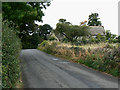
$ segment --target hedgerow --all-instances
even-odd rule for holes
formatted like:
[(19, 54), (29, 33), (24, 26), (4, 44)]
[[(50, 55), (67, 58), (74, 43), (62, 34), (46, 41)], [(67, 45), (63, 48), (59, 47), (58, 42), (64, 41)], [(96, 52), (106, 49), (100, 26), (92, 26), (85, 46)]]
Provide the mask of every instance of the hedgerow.
[(10, 25), (12, 24), (6, 21), (5, 20), (2, 24), (2, 87), (5, 88), (14, 88), (20, 76), (19, 60), (19, 53), (21, 49), (21, 42), (19, 38), (16, 34), (16, 32), (13, 26)]

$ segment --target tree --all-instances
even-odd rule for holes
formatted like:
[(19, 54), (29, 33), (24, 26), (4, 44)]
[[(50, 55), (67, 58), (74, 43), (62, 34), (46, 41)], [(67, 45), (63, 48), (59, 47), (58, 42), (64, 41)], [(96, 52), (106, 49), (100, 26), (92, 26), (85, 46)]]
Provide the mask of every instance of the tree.
[(102, 22), (97, 20), (101, 19), (97, 17), (99, 16), (98, 13), (91, 13), (93, 14), (89, 15), (88, 24), (88, 26), (101, 26), (102, 24), (100, 23)]
[(52, 27), (48, 24), (44, 24), (43, 26), (39, 26), (39, 30), (38, 33), (39, 31), (39, 36), (40, 36), (46, 40), (47, 40), (47, 35), (50, 34), (50, 33), (52, 29)]
[(105, 37), (106, 35), (106, 40), (109, 40), (110, 39), (112, 35), (110, 31), (111, 30), (106, 30), (106, 34)]
[[(3, 2), (2, 5), (3, 16), (3, 20), (9, 19), (7, 20), (14, 22), (17, 27), (19, 28), (21, 34), (24, 30), (27, 34), (28, 27), (27, 29), (28, 25), (30, 27), (32, 22), (33, 25), (34, 21), (37, 21), (42, 22), (42, 16), (44, 16), (44, 14), (42, 10), (43, 9), (47, 7), (47, 5), (48, 7), (50, 2), (39, 2), (41, 3), (35, 2), (37, 3), (31, 2)], [(21, 35), (20, 36), (21, 38)]]
[(59, 18), (59, 23), (65, 23), (66, 21), (66, 19), (62, 19), (64, 18), (60, 19)]
[(70, 42), (72, 42), (77, 39), (77, 38), (81, 36), (85, 36), (88, 35), (88, 29), (87, 31), (88, 27), (89, 26), (83, 26), (71, 25), (63, 23), (57, 23), (55, 31), (56, 34), (60, 34), (67, 38)]
[(70, 24), (72, 23), (68, 22), (66, 21), (68, 20), (61, 18), (63, 19), (59, 19), (59, 23)]
[(44, 16), (44, 14), (42, 10), (45, 9), (46, 9), (46, 7), (50, 5), (50, 1), (49, 3), (47, 0), (44, 2), (3, 2), (2, 5), (2, 9), (3, 13), (2, 11), (3, 20), (13, 21), (12, 22), (16, 24), (14, 25), (18, 31), (18, 34), (21, 39), (22, 39), (22, 43), (24, 43), (24, 39), (26, 39), (32, 32), (32, 34), (36, 32), (37, 25), (36, 27), (35, 21), (43, 22), (42, 20), (42, 16)]

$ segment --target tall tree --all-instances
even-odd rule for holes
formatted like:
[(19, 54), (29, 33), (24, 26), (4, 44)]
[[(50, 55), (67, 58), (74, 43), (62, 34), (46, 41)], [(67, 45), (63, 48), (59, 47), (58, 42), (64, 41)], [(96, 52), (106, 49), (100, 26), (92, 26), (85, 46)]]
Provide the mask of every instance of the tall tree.
[[(18, 28), (20, 32), (21, 33), (25, 32), (28, 33), (28, 26), (31, 27), (31, 23), (33, 25), (35, 20), (36, 21), (42, 22), (42, 16), (44, 16), (44, 14), (42, 10), (42, 9), (46, 9), (46, 7), (50, 5), (50, 2), (39, 2), (41, 3), (37, 2), (3, 2), (2, 4), (2, 8), (3, 14), (2, 12), (3, 16), (3, 20), (7, 20), (6, 19), (15, 23), (16, 27), (18, 27)], [(18, 34), (20, 35), (21, 38), (22, 36), (22, 34)], [(29, 30), (30, 32), (30, 29)]]
[[(27, 40), (28, 37), (32, 37), (30, 36), (29, 36), (32, 32), (32, 34), (36, 32), (37, 25), (36, 27), (35, 21), (43, 22), (42, 20), (42, 16), (44, 16), (44, 14), (42, 10), (45, 9), (46, 9), (46, 7), (50, 5), (50, 1), (49, 3), (47, 0), (44, 2), (3, 2), (2, 5), (2, 9), (3, 13), (2, 11), (3, 20), (13, 21), (12, 22), (16, 25), (14, 25), (17, 29), (19, 32), (18, 31), (19, 36), (22, 40), (22, 43), (24, 43), (25, 39)], [(25, 45), (25, 44), (21, 44), (24, 45)]]
[(99, 14), (97, 13), (91, 13), (93, 14), (89, 15), (88, 24), (88, 26), (101, 26), (102, 25), (101, 21), (98, 20), (101, 18), (98, 18)]
[(50, 34), (50, 33), (52, 29), (52, 27), (48, 24), (44, 24), (43, 26), (39, 26), (39, 31), (38, 31), (40, 36), (44, 38), (46, 40), (47, 39), (47, 35)]
[(84, 26), (71, 25), (63, 23), (57, 23), (55, 31), (56, 34), (60, 34), (64, 36), (71, 42), (72, 42), (78, 38), (78, 37), (82, 36), (86, 36), (90, 33), (88, 33), (88, 28), (90, 27), (83, 25)]

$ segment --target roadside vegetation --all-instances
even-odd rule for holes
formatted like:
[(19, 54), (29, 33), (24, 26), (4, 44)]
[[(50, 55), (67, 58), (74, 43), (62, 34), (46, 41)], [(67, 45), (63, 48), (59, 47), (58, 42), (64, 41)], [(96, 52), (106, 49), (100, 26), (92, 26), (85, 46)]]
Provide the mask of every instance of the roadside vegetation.
[[(43, 22), (42, 17), (44, 16), (43, 9), (46, 9), (49, 5), (50, 7), (50, 1), (45, 0), (45, 2), (3, 2), (2, 5), (2, 15), (0, 15), (1, 18), (2, 16), (2, 43), (0, 41), (0, 44), (2, 44), (2, 55), (2, 66), (2, 70), (0, 69), (2, 73), (2, 88), (15, 88), (21, 86), (22, 86), (21, 74), (20, 65), (19, 54), (22, 48), (23, 49), (31, 49), (39, 47), (38, 48), (38, 49), (46, 52), (47, 53), (71, 60), (74, 62), (84, 64), (97, 70), (109, 73), (115, 76), (119, 76), (120, 75), (120, 71), (118, 70), (120, 59), (119, 52), (120, 54), (120, 45), (117, 43), (120, 43), (120, 36), (117, 37), (117, 36), (113, 34), (108, 30), (106, 30), (106, 32), (105, 36), (99, 34), (95, 37), (92, 37), (88, 31), (90, 25), (91, 26), (100, 26), (102, 25), (101, 21), (99, 21), (98, 15), (97, 13), (93, 13), (89, 16), (88, 23), (87, 25), (87, 21), (81, 22), (80, 25), (73, 25), (65, 19), (60, 19), (58, 23), (57, 22), (55, 31), (49, 24), (39, 25), (38, 25), (34, 22)], [(59, 39), (55, 37), (60, 37)], [(51, 34), (52, 32), (53, 36)]]
[(9, 88), (14, 87), (16, 86), (16, 82), (18, 82), (21, 72), (20, 73), (20, 68), (19, 64), (20, 60), (19, 59), (19, 55), (21, 48), (21, 42), (19, 38), (16, 34), (15, 28), (13, 27), (9, 27), (10, 24), (12, 24), (6, 21), (5, 20), (2, 24), (2, 28), (3, 26), (2, 31), (2, 87), (5, 88)]
[[(82, 64), (97, 70), (103, 72), (110, 74), (114, 76), (119, 77), (120, 75), (120, 69), (119, 71), (120, 65), (120, 36), (118, 36), (114, 34), (111, 33), (110, 30), (106, 30), (104, 35), (102, 35), (99, 33), (94, 37), (88, 32), (89, 26), (101, 26), (102, 24), (100, 20), (99, 22), (98, 14), (96, 13), (92, 13), (94, 14), (89, 15), (89, 22), (87, 26), (86, 23), (88, 21), (81, 22), (81, 24), (79, 25), (73, 25), (69, 22), (66, 21), (66, 19), (59, 19), (59, 21), (56, 25), (56, 29), (54, 30), (53, 31), (54, 35), (50, 37), (50, 39), (43, 41), (38, 47), (38, 49), (47, 53), (72, 61), (76, 63)], [(58, 39), (54, 36), (56, 35), (59, 39)], [(60, 36), (57, 36), (58, 35)]]
[[(85, 45), (85, 48), (84, 45), (77, 46), (75, 45), (70, 45), (69, 43), (68, 47), (65, 43), (65, 46), (63, 43), (57, 42), (45, 41), (43, 42), (42, 42), (38, 48), (38, 49), (47, 53), (50, 54), (63, 58), (70, 60), (76, 63), (83, 64), (94, 69), (104, 72), (108, 73), (114, 76), (120, 76), (120, 72), (119, 68), (120, 64), (120, 54), (119, 56), (120, 50), (120, 45), (118, 44), (113, 44), (105, 43), (107, 44), (102, 43), (95, 45), (97, 44), (92, 44), (91, 46), (89, 45)], [(101, 45), (103, 46), (100, 46)]]
[[(2, 89), (2, 33), (1, 34), (2, 30), (1, 30), (2, 28), (1, 28), (2, 27), (2, 23), (0, 23), (0, 89)], [(2, 14), (0, 13), (0, 22), (2, 21)], [(1, 4), (0, 4), (1, 5)], [(1, 7), (1, 6), (0, 6)]]
[[(48, 25), (39, 26), (34, 22), (37, 21), (42, 22), (42, 16), (44, 16), (43, 9), (47, 9), (45, 8), (50, 5), (50, 1), (49, 3), (47, 0), (44, 2), (3, 2), (2, 5), (2, 43), (0, 41), (0, 45), (1, 43), (2, 45), (2, 72), (0, 68), (0, 70), (2, 73), (2, 88), (23, 88), (22, 78), (21, 74), (20, 65), (20, 61), (19, 57), (21, 49), (36, 48), (40, 42), (44, 40), (45, 36), (43, 36), (49, 33), (48, 31), (47, 33), (48, 28), (52, 28)], [(40, 31), (40, 27), (42, 27), (43, 31)], [(0, 16), (1, 18), (1, 14)], [(1, 39), (1, 35), (0, 37)]]

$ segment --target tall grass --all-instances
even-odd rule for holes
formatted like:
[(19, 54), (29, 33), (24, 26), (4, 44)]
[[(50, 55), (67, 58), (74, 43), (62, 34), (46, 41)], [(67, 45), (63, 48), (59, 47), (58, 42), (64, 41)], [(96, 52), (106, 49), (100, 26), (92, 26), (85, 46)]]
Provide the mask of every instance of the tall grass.
[(50, 42), (45, 44), (47, 45), (42, 46), (44, 47), (39, 46), (38, 49), (42, 48), (42, 50), (50, 54), (51, 54), (61, 57), (66, 58), (73, 61), (74, 62), (82, 64), (86, 64), (85, 65), (100, 71), (108, 73), (114, 76), (120, 76), (120, 71), (118, 70), (119, 62), (116, 61), (120, 60), (120, 54), (119, 56), (120, 50), (120, 46), (119, 48), (118, 44), (109, 44), (105, 43), (95, 44), (80, 46), (70, 45), (70, 43), (67, 47), (67, 44), (55, 42)]

